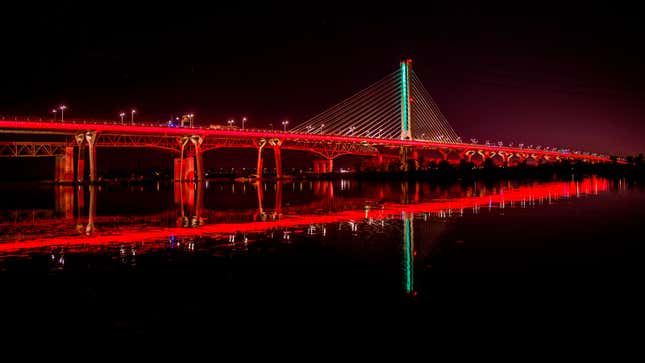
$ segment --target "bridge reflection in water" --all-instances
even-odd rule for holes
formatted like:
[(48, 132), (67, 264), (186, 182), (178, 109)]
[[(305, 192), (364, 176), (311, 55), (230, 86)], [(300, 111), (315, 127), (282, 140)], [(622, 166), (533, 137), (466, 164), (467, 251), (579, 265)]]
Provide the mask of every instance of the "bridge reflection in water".
[[(100, 186), (55, 186), (55, 213), (15, 211), (10, 218), (0, 216), (0, 225), (5, 232), (0, 240), (0, 256), (36, 249), (51, 249), (53, 259), (63, 268), (65, 249), (79, 249), (116, 244), (121, 246), (121, 257), (133, 263), (135, 254), (145, 253), (147, 248), (174, 247), (181, 245), (192, 252), (203, 237), (223, 241), (216, 248), (244, 249), (249, 242), (248, 233), (282, 236), (283, 241), (291, 240), (299, 234), (324, 238), (331, 224), (341, 229), (348, 225), (352, 233), (394, 227), (401, 229), (402, 286), (406, 293), (414, 295), (414, 262), (418, 248), (434, 237), (429, 231), (430, 219), (442, 222), (463, 216), (465, 211), (476, 215), (484, 208), (490, 211), (514, 207), (524, 208), (553, 203), (557, 199), (594, 195), (610, 189), (610, 181), (598, 178), (588, 178), (580, 181), (536, 183), (529, 185), (514, 186), (509, 183), (488, 187), (475, 183), (465, 187), (457, 185), (444, 188), (426, 183), (412, 182), (350, 185), (359, 181), (318, 181), (235, 183), (210, 184), (204, 183), (175, 183), (173, 190), (174, 208), (153, 215), (98, 216), (97, 194), (111, 193)], [(235, 195), (255, 196), (255, 208), (248, 202), (221, 209), (204, 208), (205, 195), (238, 199)], [(415, 231), (424, 238), (415, 241)], [(303, 190), (308, 192), (308, 198), (302, 198)], [(287, 192), (287, 203), (283, 200)]]

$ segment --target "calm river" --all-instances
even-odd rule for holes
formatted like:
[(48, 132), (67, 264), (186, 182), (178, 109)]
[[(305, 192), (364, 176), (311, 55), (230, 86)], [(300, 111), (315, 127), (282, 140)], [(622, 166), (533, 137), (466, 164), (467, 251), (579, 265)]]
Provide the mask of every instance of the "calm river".
[(172, 332), (225, 326), (232, 332), (254, 322), (308, 325), (357, 319), (364, 322), (410, 320), (416, 316), (445, 321), (464, 316), (532, 317), (553, 313), (587, 321), (582, 315), (591, 314), (595, 320), (639, 310), (642, 269), (645, 192), (643, 186), (621, 179), (609, 180), (595, 177), (569, 181), (480, 182), (446, 185), (418, 182), (368, 182), (355, 180), (267, 182), (263, 183), (208, 182), (200, 185), (161, 184), (138, 186), (57, 186), (34, 184), (0, 186), (0, 278), (5, 325), (32, 335), (48, 336), (52, 330), (74, 335), (160, 335)]

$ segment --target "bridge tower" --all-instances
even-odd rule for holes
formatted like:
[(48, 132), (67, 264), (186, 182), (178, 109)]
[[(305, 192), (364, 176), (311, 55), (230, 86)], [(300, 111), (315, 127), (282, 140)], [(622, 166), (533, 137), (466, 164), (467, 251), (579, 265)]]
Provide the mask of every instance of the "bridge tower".
[(410, 80), (410, 74), (412, 63), (412, 59), (402, 60), (400, 64), (401, 86), (401, 134), (400, 136), (401, 140), (408, 140), (412, 139), (412, 112)]
[[(401, 85), (400, 89), (401, 95), (401, 127), (400, 140), (410, 140), (413, 138), (412, 121), (412, 108), (411, 95), (412, 91), (410, 85), (410, 76), (412, 64), (412, 59), (407, 59), (400, 62), (400, 71)], [(408, 147), (402, 146), (400, 151), (401, 163), (401, 171), (407, 171), (410, 169), (409, 152)], [(416, 165), (416, 159), (415, 161), (415, 167)]]

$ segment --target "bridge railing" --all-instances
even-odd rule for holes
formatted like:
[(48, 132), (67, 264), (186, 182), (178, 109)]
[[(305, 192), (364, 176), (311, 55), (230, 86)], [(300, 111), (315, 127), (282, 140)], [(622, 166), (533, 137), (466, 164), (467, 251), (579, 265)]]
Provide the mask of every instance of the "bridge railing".
[[(36, 122), (45, 122), (55, 124), (63, 124), (67, 123), (72, 124), (113, 125), (126, 127), (130, 126), (137, 127), (158, 127), (163, 128), (186, 129), (207, 130), (211, 127), (200, 125), (170, 126), (165, 122), (135, 121), (136, 122), (126, 121), (122, 122), (118, 120), (91, 119), (71, 118), (66, 118), (62, 121), (58, 119), (54, 120), (53, 118), (44, 117), (22, 116), (8, 116), (0, 115), (0, 121)], [(286, 131), (277, 129), (247, 128), (242, 129), (238, 128), (229, 130), (255, 132), (268, 132), (280, 134), (299, 134), (288, 130)]]

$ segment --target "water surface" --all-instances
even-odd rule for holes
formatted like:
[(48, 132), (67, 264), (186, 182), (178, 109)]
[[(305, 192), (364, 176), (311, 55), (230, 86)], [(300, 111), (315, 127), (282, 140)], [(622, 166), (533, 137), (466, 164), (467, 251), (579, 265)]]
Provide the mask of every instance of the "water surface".
[(14, 185), (1, 188), (3, 202), (0, 208), (0, 276), (3, 286), (3, 310), (12, 312), (8, 325), (39, 335), (56, 325), (67, 334), (154, 335), (181, 329), (197, 331), (219, 323), (238, 330), (245, 324), (267, 321), (303, 324), (360, 319), (371, 322), (411, 321), (422, 316), (449, 321), (463, 317), (536, 317), (545, 311), (581, 317), (587, 309), (596, 309), (595, 319), (603, 319), (616, 308), (626, 312), (643, 302), (637, 293), (642, 273), (643, 188), (624, 180), (610, 180), (595, 177), (564, 181), (524, 181), (478, 182), (441, 185), (427, 182), (379, 183), (353, 180), (250, 183), (212, 182), (201, 184), (162, 184), (138, 186), (86, 186)]

